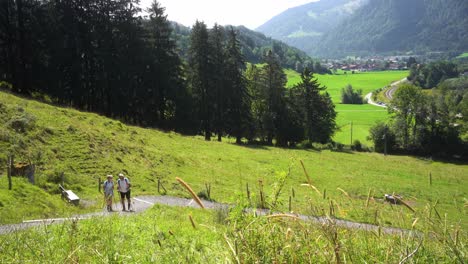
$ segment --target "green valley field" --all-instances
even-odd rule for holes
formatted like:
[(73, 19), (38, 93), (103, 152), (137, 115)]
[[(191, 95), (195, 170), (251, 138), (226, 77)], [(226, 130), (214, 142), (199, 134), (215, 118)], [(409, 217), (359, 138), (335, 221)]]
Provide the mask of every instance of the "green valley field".
[[(265, 205), (277, 211), (287, 212), (291, 198), (291, 211), (308, 215), (329, 215), (337, 218), (380, 225), (419, 229), (423, 232), (441, 228), (453, 233), (442, 233), (443, 239), (456, 233), (461, 242), (466, 244), (468, 176), (468, 166), (405, 156), (384, 156), (379, 154), (292, 149), (257, 146), (238, 146), (228, 142), (206, 142), (200, 137), (192, 137), (126, 125), (121, 122), (90, 113), (52, 106), (0, 92), (0, 156), (2, 160), (0, 167), (0, 223), (4, 224), (45, 217), (67, 216), (79, 212), (102, 210), (101, 194), (97, 192), (97, 181), (104, 178), (106, 174), (124, 171), (133, 182), (133, 195), (157, 195), (158, 177), (167, 189), (167, 195), (191, 197), (175, 180), (177, 176), (188, 182), (197, 194), (205, 191), (205, 183), (211, 184), (211, 198), (219, 202), (235, 204), (242, 201), (252, 207), (259, 205), (259, 196), (265, 196)], [(1, 252), (10, 252), (7, 259), (19, 261), (21, 255), (15, 255), (14, 250), (27, 246), (23, 260), (34, 258), (34, 254), (53, 255), (48, 249), (35, 249), (43, 241), (50, 241), (49, 247), (54, 248), (65, 239), (68, 246), (60, 250), (59, 258), (66, 262), (67, 255), (87, 261), (102, 259), (123, 259), (116, 255), (118, 246), (129, 240), (136, 245), (146, 245), (132, 251), (135, 257), (154, 249), (155, 260), (161, 260), (165, 254), (190, 256), (199, 261), (206, 259), (214, 263), (229, 256), (236, 260), (229, 252), (229, 243), (237, 245), (239, 236), (250, 239), (243, 250), (253, 250), (247, 244), (261, 238), (266, 234), (249, 233), (239, 234), (240, 230), (215, 221), (210, 214), (192, 209), (177, 209), (158, 207), (143, 215), (119, 219), (86, 220), (77, 224), (69, 223), (48, 229), (3, 236), (0, 245)], [(409, 246), (398, 236), (369, 235), (338, 229), (345, 247), (349, 243), (348, 256), (359, 253), (368, 243), (377, 244), (377, 248), (394, 243)], [(4, 160), (9, 151), (16, 151), (16, 161), (31, 161), (37, 165), (36, 182), (34, 186), (19, 178), (13, 177), (13, 190), (8, 190)], [(77, 208), (66, 205), (61, 201), (57, 187), (62, 171), (65, 176), (65, 187), (75, 191), (84, 202)], [(278, 229), (268, 221), (251, 219), (256, 230), (272, 228), (271, 233), (283, 238), (287, 229)], [(129, 227), (129, 235), (116, 236), (117, 245), (109, 245), (107, 235), (94, 234), (91, 229), (113, 234), (124, 225)], [(384, 194), (401, 194), (409, 207), (382, 202)], [(426, 249), (433, 248), (426, 257), (433, 260), (438, 252), (444, 252), (444, 245), (428, 244)], [(353, 256), (372, 261), (384, 258), (381, 251)], [(322, 233), (315, 231), (308, 233), (314, 240), (330, 234), (328, 229)], [(193, 231), (188, 218), (191, 213), (201, 227)], [(247, 226), (249, 219), (231, 217), (233, 222)], [(352, 107), (344, 108), (340, 114), (358, 115)], [(299, 162), (303, 161), (310, 178), (309, 183)], [(302, 227), (295, 224), (291, 232), (303, 233)], [(397, 253), (386, 252), (393, 261), (399, 258)], [(306, 243), (307, 237), (298, 236), (296, 243)], [(209, 248), (223, 248), (219, 256)], [(137, 232), (143, 228), (151, 231), (140, 236)], [(451, 253), (445, 252), (441, 260), (450, 259)], [(246, 197), (247, 184), (251, 194), (250, 203)], [(464, 250), (457, 244), (455, 248), (457, 255)], [(168, 234), (170, 230), (178, 235), (174, 239)], [(318, 242), (317, 247), (326, 247), (327, 243)], [(89, 257), (85, 253), (89, 248), (94, 248)], [(166, 246), (159, 250), (158, 241)], [(364, 105), (358, 110), (364, 110), (371, 106)], [(418, 241), (412, 240), (411, 245), (417, 246)], [(260, 180), (264, 189), (260, 195)], [(184, 250), (175, 245), (187, 245)], [(438, 222), (445, 225), (429, 225)], [(350, 248), (355, 241), (358, 246)], [(324, 255), (322, 261), (326, 261), (328, 256)], [(76, 241), (69, 240), (76, 235)]]
[[(341, 89), (350, 84), (356, 89), (362, 89), (364, 96), (369, 93), (380, 88), (387, 86), (391, 83), (403, 79), (408, 75), (408, 71), (380, 71), (378, 72), (356, 72), (355, 74), (339, 72), (338, 74), (328, 75), (316, 75), (320, 84), (327, 87), (327, 92), (331, 95), (332, 99), (336, 105), (336, 110), (338, 114), (337, 119), (337, 124), (340, 129), (333, 139), (338, 142), (345, 144), (350, 144), (351, 136), (351, 121), (353, 124), (353, 141), (357, 140), (369, 146), (372, 144), (367, 138), (370, 127), (379, 121), (386, 121), (389, 117), (385, 108), (378, 107), (366, 104), (362, 105), (349, 105), (341, 104)], [(287, 87), (291, 87), (300, 81), (300, 74), (292, 70), (286, 70), (288, 81)]]

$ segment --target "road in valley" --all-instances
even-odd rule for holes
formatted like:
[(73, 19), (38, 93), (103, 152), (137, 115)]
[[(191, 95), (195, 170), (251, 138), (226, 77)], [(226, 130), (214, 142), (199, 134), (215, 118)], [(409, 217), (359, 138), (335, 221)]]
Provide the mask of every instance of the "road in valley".
[[(407, 78), (402, 78), (404, 79), (391, 83), (390, 88), (385, 91), (384, 93), (385, 97), (389, 100), (392, 100), (395, 92), (398, 88), (400, 84), (408, 81)], [(376, 106), (385, 108), (387, 107), (385, 103), (379, 102), (381, 103), (377, 103), (372, 100), (372, 92), (366, 95), (365, 98), (369, 104)]]

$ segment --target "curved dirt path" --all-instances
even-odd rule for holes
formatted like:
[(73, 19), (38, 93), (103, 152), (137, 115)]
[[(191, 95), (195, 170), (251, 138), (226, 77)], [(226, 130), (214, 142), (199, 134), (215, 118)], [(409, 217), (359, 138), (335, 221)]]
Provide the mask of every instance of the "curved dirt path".
[[(118, 215), (123, 217), (133, 215), (132, 213), (139, 213), (144, 211), (156, 204), (160, 204), (170, 206), (177, 206), (199, 208), (198, 204), (193, 201), (195, 200), (177, 197), (167, 196), (139, 196), (132, 198), (133, 212), (123, 211), (122, 213), (120, 204), (114, 205), (114, 212), (109, 212), (105, 211), (79, 215), (66, 218), (43, 219), (23, 221), (23, 223), (6, 225), (0, 226), (0, 235), (14, 232), (34, 227), (61, 223), (68, 221), (89, 219), (95, 217), (105, 217), (117, 214)], [(324, 224), (332, 222), (341, 227), (346, 228), (380, 232), (391, 234), (407, 233), (411, 231), (403, 229), (388, 227), (382, 227), (375, 225), (355, 222), (337, 219), (331, 219), (324, 217), (318, 217), (294, 214), (285, 214), (288, 216), (296, 218), (305, 221), (311, 221), (320, 224)], [(205, 208), (210, 209), (225, 208), (230, 206), (230, 205), (202, 200)], [(272, 211), (261, 209), (248, 209), (246, 210), (259, 215), (267, 215), (272, 214)]]

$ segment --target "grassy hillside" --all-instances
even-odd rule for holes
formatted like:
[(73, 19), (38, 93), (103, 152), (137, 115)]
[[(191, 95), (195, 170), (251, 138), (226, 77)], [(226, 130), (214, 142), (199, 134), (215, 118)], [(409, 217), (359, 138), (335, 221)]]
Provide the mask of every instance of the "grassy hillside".
[[(351, 105), (341, 104), (341, 89), (350, 84), (356, 89), (362, 89), (364, 95), (377, 89), (388, 85), (392, 82), (402, 79), (408, 75), (408, 71), (382, 71), (378, 72), (358, 72), (354, 74), (349, 73), (345, 74), (342, 72), (338, 74), (330, 75), (315, 75), (321, 84), (327, 87), (327, 91), (331, 96), (336, 105), (336, 110), (338, 113), (337, 120), (337, 124), (340, 129), (333, 139), (344, 144), (350, 144), (351, 138), (351, 121), (353, 124), (353, 141), (358, 140), (362, 143), (369, 146), (373, 143), (368, 141), (369, 129), (378, 121), (383, 121), (387, 119), (388, 115), (386, 109), (370, 105)], [(291, 87), (300, 81), (300, 74), (289, 69), (284, 72), (286, 72), (288, 79), (287, 87)]]
[[(37, 164), (37, 185), (52, 194), (48, 208), (60, 216), (71, 212), (59, 204), (56, 183), (60, 181), (60, 173), (65, 172), (65, 185), (91, 204), (95, 203), (88, 210), (99, 207), (101, 196), (97, 191), (97, 178), (103, 179), (106, 174), (124, 171), (134, 183), (134, 194), (157, 194), (157, 178), (161, 178), (170, 195), (187, 196), (186, 192), (175, 182), (175, 177), (180, 177), (189, 182), (197, 193), (203, 191), (206, 182), (212, 185), (212, 198), (218, 201), (232, 203), (238, 201), (239, 194), (245, 194), (247, 182), (252, 193), (259, 197), (259, 179), (263, 183), (268, 202), (273, 203), (275, 190), (283, 190), (278, 197), (277, 210), (288, 209), (288, 198), (294, 193), (292, 208), (295, 212), (310, 213), (309, 202), (313, 201), (315, 206), (328, 207), (331, 200), (342, 206), (336, 212), (337, 217), (359, 221), (388, 225), (407, 226), (431, 205), (437, 204), (437, 209), (452, 222), (460, 221), (466, 226), (466, 206), (468, 165), (453, 164), (402, 156), (384, 156), (373, 153), (355, 153), (290, 149), (255, 146), (239, 146), (226, 142), (206, 142), (200, 137), (191, 137), (125, 125), (120, 122), (89, 113), (47, 105), (35, 101), (22, 99), (4, 92), (0, 94), (0, 111), (2, 120), (0, 148), (0, 157), (5, 158), (9, 149), (16, 149), (16, 161), (24, 161), (30, 159)], [(39, 208), (43, 207), (42, 202), (34, 203), (34, 199), (49, 199), (49, 195), (41, 195), (37, 188), (17, 195), (2, 195), (2, 205), (0, 209), (0, 219), (2, 223), (13, 222), (43, 216)], [(415, 209), (415, 214), (400, 206), (395, 207), (378, 201), (386, 193), (402, 194)], [(300, 185), (307, 182), (298, 160), (303, 160), (317, 192)], [(0, 177), (0, 193), (8, 193), (6, 177)], [(15, 132), (13, 123), (23, 124), (24, 132)], [(17, 203), (18, 195), (25, 196), (28, 202)], [(370, 191), (371, 205), (364, 207)], [(429, 174), (433, 175), (433, 185), (429, 186)], [(5, 167), (2, 161), (0, 169), (5, 176)], [(346, 190), (345, 194), (336, 188)], [(20, 185), (16, 179), (14, 186)]]

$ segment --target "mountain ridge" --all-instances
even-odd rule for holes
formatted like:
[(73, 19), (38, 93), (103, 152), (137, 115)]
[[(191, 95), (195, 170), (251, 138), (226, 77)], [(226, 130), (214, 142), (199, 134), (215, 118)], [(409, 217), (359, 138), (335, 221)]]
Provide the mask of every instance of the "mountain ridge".
[[(468, 48), (468, 2), (461, 0), (415, 0), (410, 2), (402, 0), (379, 0), (367, 1), (345, 0), (321, 1), (303, 5), (286, 11), (273, 18), (258, 28), (259, 31), (306, 51), (310, 56), (325, 57), (344, 57), (350, 55), (360, 56), (386, 54), (408, 54), (434, 52), (465, 52)], [(352, 7), (347, 14), (328, 17), (324, 15), (332, 10), (347, 10), (345, 6)], [(315, 22), (312, 18), (304, 19), (304, 13), (310, 14), (316, 12), (324, 21), (310, 25)], [(299, 29), (308, 29), (320, 26), (319, 34), (313, 36), (312, 31), (305, 30), (301, 35)], [(296, 23), (301, 13), (302, 25)], [(328, 3), (327, 9), (323, 9), (325, 4), (319, 5), (319, 3)], [(327, 23), (335, 23), (331, 26), (323, 26)], [(279, 20), (283, 23), (282, 27), (278, 27)]]

